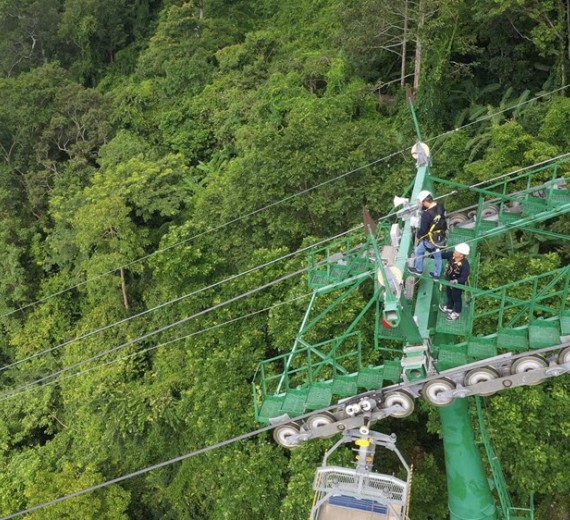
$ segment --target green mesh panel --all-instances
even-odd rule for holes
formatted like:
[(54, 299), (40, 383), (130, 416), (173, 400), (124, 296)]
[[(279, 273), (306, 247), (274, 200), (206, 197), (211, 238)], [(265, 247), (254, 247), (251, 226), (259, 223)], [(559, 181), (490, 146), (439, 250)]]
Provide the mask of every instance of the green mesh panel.
[(348, 271), (349, 269), (347, 265), (341, 265), (337, 264), (330, 267), (330, 280), (333, 282), (338, 282), (344, 280), (348, 275)]
[(484, 233), (498, 226), (496, 221), (487, 220), (481, 219), (478, 224), (478, 228), (480, 233)]
[(466, 346), (446, 345), (442, 345), (439, 350), (438, 361), (437, 365), (439, 370), (444, 370), (467, 364), (467, 351)]
[(469, 358), (473, 358), (478, 360), (492, 357), (497, 355), (496, 337), (474, 337), (469, 339), (467, 346), (467, 354)]
[(404, 335), (399, 327), (392, 328), (386, 327), (381, 324), (378, 328), (378, 337), (382, 339), (397, 340), (404, 340), (405, 336)]
[(306, 408), (310, 410), (315, 410), (329, 406), (332, 400), (332, 382), (318, 382), (312, 384), (309, 389), (305, 405)]
[(530, 348), (537, 349), (544, 348), (560, 344), (560, 333), (559, 324), (557, 321), (535, 320), (529, 326), (529, 344)]
[(467, 336), (471, 333), (472, 324), (473, 304), (465, 304), (465, 294), (463, 295), (464, 301), (463, 309), (459, 319), (453, 321), (447, 320), (447, 314), (439, 311), (436, 325), (436, 332), (441, 333), (450, 334), (458, 336)]
[(402, 368), (400, 360), (385, 360), (383, 368), (383, 376), (384, 380), (387, 380), (396, 383), (400, 381), (402, 372)]
[(357, 381), (357, 386), (368, 390), (373, 389), (378, 389), (382, 387), (383, 379), (383, 367), (376, 368), (365, 368), (360, 370), (358, 374)]
[(366, 272), (374, 268), (374, 263), (367, 259), (363, 258), (354, 258), (349, 265), (349, 272), (350, 276), (355, 276)]
[(500, 349), (519, 351), (523, 351), (528, 350), (528, 332), (526, 328), (522, 329), (502, 329), (497, 334), (497, 347)]
[(314, 272), (311, 276), (309, 282), (309, 287), (312, 288), (319, 288), (328, 285), (328, 278), (326, 274), (326, 272)]
[(450, 232), (448, 239), (448, 246), (453, 246), (458, 244), (464, 242), (468, 241), (474, 238), (475, 234), (474, 229), (467, 229), (456, 227), (454, 227)]
[(285, 396), (266, 396), (263, 401), (261, 408), (259, 412), (259, 420), (267, 420), (271, 418), (276, 417), (283, 414), (282, 410), (282, 406)]
[(535, 197), (528, 197), (523, 204), (523, 213), (530, 216), (537, 214), (543, 211), (547, 208), (547, 203), (546, 199), (542, 199)]
[(499, 217), (499, 221), (505, 223), (511, 223), (522, 218), (522, 214), (520, 213), (512, 212), (502, 212)]
[(289, 390), (285, 396), (281, 409), (282, 413), (286, 413), (293, 417), (300, 415), (305, 411), (305, 403), (307, 398), (308, 390), (306, 389), (295, 389), (293, 390)]
[(355, 395), (357, 392), (357, 384), (355, 375), (336, 375), (333, 381), (332, 390), (333, 394), (343, 397), (349, 397)]
[(566, 335), (570, 335), (570, 311), (564, 311), (560, 317), (560, 319), (561, 335), (566, 336)]
[(548, 194), (548, 198), (552, 203), (557, 204), (564, 204), (570, 202), (570, 192), (567, 190), (553, 189)]

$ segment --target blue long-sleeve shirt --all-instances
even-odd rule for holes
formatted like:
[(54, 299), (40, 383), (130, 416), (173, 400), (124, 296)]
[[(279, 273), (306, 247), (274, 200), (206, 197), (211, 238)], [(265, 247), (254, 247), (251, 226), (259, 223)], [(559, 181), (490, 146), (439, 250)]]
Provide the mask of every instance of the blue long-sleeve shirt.
[(434, 222), (434, 219), (439, 215), (443, 220), (445, 211), (442, 205), (436, 203), (432, 208), (426, 209), (421, 213), (420, 224), (418, 230), (417, 228), (416, 237), (417, 239), (421, 239), (428, 238), (427, 236)]

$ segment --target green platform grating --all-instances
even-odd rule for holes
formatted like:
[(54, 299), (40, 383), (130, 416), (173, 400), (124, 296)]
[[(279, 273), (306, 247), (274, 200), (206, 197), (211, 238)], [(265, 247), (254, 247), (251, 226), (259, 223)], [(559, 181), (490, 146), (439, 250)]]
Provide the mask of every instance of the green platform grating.
[(368, 390), (381, 388), (383, 383), (383, 379), (384, 367), (378, 367), (376, 368), (364, 368), (359, 371), (357, 379), (357, 386)]
[[(447, 314), (440, 311), (439, 310), (436, 324), (436, 332), (450, 334), (458, 336), (468, 336), (471, 331), (472, 325), (473, 303), (467, 304), (464, 303), (462, 312), (459, 319), (453, 321), (447, 320)], [(465, 303), (465, 293), (463, 296)]]
[(535, 197), (528, 197), (523, 204), (523, 214), (528, 215), (533, 215), (541, 212), (547, 209), (547, 203), (546, 199), (543, 199)]
[(404, 341), (405, 337), (400, 328), (398, 327), (391, 328), (381, 325), (378, 329), (378, 338), (392, 340), (397, 340)]
[(511, 223), (523, 218), (521, 213), (519, 212), (507, 212), (505, 211), (500, 214), (499, 218), (499, 222), (504, 223)]
[(330, 266), (329, 274), (331, 281), (341, 281), (347, 278), (349, 273), (349, 265), (344, 265), (339, 264)]
[(497, 334), (497, 346), (499, 349), (503, 349), (515, 351), (523, 351), (528, 350), (528, 332), (526, 326), (525, 328), (513, 329), (502, 329)]
[(314, 288), (318, 288), (341, 282), (350, 277), (349, 272), (349, 265), (334, 264), (329, 267), (328, 272), (325, 268), (311, 270), (309, 280), (309, 287)]
[(470, 338), (467, 344), (467, 354), (469, 358), (479, 360), (497, 356), (496, 336), (492, 336), (490, 337), (474, 337)]
[(292, 417), (303, 414), (305, 410), (305, 404), (307, 397), (308, 393), (308, 389), (295, 389), (293, 390), (289, 390), (285, 396), (281, 409), (282, 413), (286, 413)]
[(473, 239), (475, 235), (474, 229), (467, 229), (458, 227), (454, 227), (450, 232), (448, 239), (448, 246), (453, 246), (463, 242), (469, 241)]
[(309, 287), (314, 288), (319, 288), (328, 285), (329, 278), (328, 277), (326, 273), (327, 272), (316, 272), (314, 273), (313, 273), (309, 280)]
[(314, 410), (327, 407), (331, 404), (333, 391), (332, 390), (332, 382), (319, 382), (311, 384), (305, 404), (305, 409)]
[(402, 368), (400, 360), (385, 360), (383, 367), (383, 375), (384, 379), (392, 382), (397, 383), (401, 380)]
[(558, 321), (546, 320), (535, 320), (529, 324), (529, 346), (533, 349), (538, 349), (553, 346), (560, 344), (560, 329)]
[(282, 410), (282, 406), (285, 396), (266, 396), (263, 401), (259, 414), (261, 419), (269, 419), (283, 414)]
[(559, 204), (564, 204), (570, 202), (570, 192), (567, 190), (555, 189), (548, 192), (548, 198), (552, 203)]
[(350, 276), (355, 276), (364, 273), (375, 269), (374, 263), (367, 259), (363, 258), (357, 258), (352, 260), (349, 267), (349, 272)]
[(439, 349), (437, 365), (439, 370), (445, 370), (467, 364), (467, 349), (466, 345), (459, 346), (455, 345), (442, 345)]
[(497, 225), (497, 221), (484, 219), (481, 219), (481, 220), (478, 225), (478, 228), (480, 233), (484, 233), (493, 229), (498, 226)]
[(560, 317), (560, 321), (561, 333), (562, 336), (570, 335), (570, 311), (563, 311), (563, 312)]
[(332, 385), (332, 393), (341, 397), (349, 397), (355, 395), (357, 392), (357, 388), (356, 375), (337, 375), (334, 379)]

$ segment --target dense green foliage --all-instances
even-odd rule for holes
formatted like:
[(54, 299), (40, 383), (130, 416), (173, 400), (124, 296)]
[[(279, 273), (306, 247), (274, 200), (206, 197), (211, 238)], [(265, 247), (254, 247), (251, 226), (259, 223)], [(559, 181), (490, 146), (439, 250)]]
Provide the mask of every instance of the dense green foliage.
[[(304, 267), (305, 257), (297, 255), (205, 291), (200, 289), (357, 225), (364, 203), (378, 216), (415, 176), (414, 162), (404, 150), (415, 140), (403, 83), (413, 91), (425, 137), (432, 139), (436, 175), (471, 184), (568, 152), (570, 141), (570, 104), (565, 87), (570, 77), (570, 6), (561, 0), (421, 0), (417, 3), (382, 0), (0, 0), (0, 263), (0, 365), (17, 364), (0, 375), (0, 515), (5, 515), (254, 429), (250, 383), (258, 361), (289, 349), (307, 302), (300, 299), (238, 321), (226, 322), (307, 294), (306, 282), (300, 275), (140, 341), (131, 341)], [(36, 519), (305, 519), (310, 507), (312, 474), (327, 444), (319, 442), (288, 454), (264, 435), (50, 507), (26, 517)], [(570, 510), (570, 427), (567, 416), (570, 382), (567, 376), (539, 387), (527, 388), (488, 400), (489, 425), (514, 496), (522, 503), (534, 489), (540, 520), (569, 518)], [(436, 414), (424, 407), (406, 421), (386, 421), (381, 430), (397, 432), (404, 455), (415, 464), (412, 519), (446, 518), (445, 475)], [(486, 264), (480, 283), (489, 287), (502, 283), (505, 271), (514, 280), (568, 263), (569, 249), (519, 232), (508, 241), (497, 239), (483, 251), (493, 261)], [(63, 370), (56, 384), (25, 385)], [(82, 360), (117, 346), (122, 348), (87, 365)], [(568, 233), (568, 219), (548, 224), (557, 233)], [(332, 332), (349, 314), (327, 325)]]

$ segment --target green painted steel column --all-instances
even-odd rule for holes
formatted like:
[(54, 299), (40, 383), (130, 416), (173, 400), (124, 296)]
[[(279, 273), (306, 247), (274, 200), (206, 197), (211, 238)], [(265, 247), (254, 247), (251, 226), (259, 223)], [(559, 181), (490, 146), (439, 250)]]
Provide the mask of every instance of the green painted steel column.
[(497, 513), (494, 501), (483, 466), (480, 453), (475, 441), (473, 428), (466, 399), (457, 399), (450, 405), (439, 409), (442, 422), (448, 490), (448, 503), (450, 514), (450, 520), (497, 520)]

